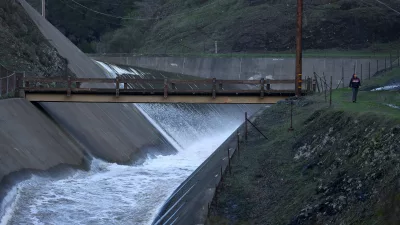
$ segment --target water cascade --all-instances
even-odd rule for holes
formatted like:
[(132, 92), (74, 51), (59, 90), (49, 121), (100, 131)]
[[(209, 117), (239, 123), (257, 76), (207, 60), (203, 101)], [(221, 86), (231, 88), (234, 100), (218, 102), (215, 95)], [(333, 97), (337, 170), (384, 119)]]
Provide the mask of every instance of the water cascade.
[[(0, 205), (0, 224), (96, 224), (150, 224), (165, 201), (178, 186), (243, 122), (245, 110), (251, 114), (261, 106), (232, 105), (143, 104), (134, 104), (159, 131), (180, 150), (175, 155), (148, 157), (141, 165), (120, 165), (112, 163), (108, 163), (98, 159), (92, 159), (90, 171), (75, 171), (65, 178), (59, 179), (35, 176), (20, 183), (11, 190)], [(136, 73), (141, 74), (139, 71), (124, 69)], [(115, 74), (115, 70), (109, 70), (110, 74)]]

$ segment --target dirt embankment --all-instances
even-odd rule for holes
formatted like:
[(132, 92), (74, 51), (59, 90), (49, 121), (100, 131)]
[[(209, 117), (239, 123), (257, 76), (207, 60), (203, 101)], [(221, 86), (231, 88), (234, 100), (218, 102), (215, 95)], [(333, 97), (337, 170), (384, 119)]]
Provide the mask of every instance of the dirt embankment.
[(269, 140), (260, 139), (255, 130), (251, 129), (248, 142), (239, 159), (234, 160), (232, 175), (225, 178), (218, 193), (217, 203), (214, 198), (209, 224), (398, 224), (400, 220), (398, 213), (400, 206), (399, 196), (400, 186), (398, 181), (400, 177), (400, 123), (398, 118), (385, 114), (349, 111), (336, 108), (330, 108), (325, 104), (318, 103), (313, 99), (297, 101), (294, 107), (294, 132), (287, 132), (290, 125), (290, 105), (286, 102), (273, 106), (256, 119), (255, 123), (267, 136)]

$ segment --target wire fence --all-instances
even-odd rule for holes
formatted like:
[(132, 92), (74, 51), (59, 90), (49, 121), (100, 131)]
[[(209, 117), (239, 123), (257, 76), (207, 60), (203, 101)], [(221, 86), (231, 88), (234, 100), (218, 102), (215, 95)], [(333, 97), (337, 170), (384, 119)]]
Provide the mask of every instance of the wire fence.
[[(158, 216), (153, 223), (154, 225), (163, 224), (185, 223), (188, 224), (203, 223), (202, 219), (206, 220), (210, 213), (211, 204), (218, 204), (218, 198), (217, 191), (221, 190), (223, 181), (225, 177), (232, 173), (232, 161), (240, 158), (240, 153), (243, 149), (242, 145), (246, 142), (248, 134), (255, 135), (259, 134), (258, 138), (267, 139), (267, 136), (253, 123), (247, 117), (247, 111), (244, 117), (244, 123), (235, 130), (226, 141), (191, 174), (174, 192), (169, 198), (164, 206), (160, 210)], [(187, 212), (191, 209), (195, 211), (202, 211), (203, 218), (195, 218)], [(200, 196), (201, 200), (197, 199), (199, 193), (208, 193)], [(250, 133), (251, 126), (256, 132)], [(193, 206), (195, 204), (194, 208), (188, 209), (187, 207)], [(208, 192), (213, 189), (212, 193)]]

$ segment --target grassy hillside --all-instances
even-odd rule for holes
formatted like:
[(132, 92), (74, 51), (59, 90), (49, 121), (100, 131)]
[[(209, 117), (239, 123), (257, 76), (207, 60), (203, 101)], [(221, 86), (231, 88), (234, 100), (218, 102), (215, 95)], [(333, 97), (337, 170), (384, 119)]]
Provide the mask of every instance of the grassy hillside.
[[(271, 0), (180, 0), (150, 1), (144, 0), (141, 2), (159, 2), (158, 8), (150, 15), (143, 14), (143, 7), (138, 7), (131, 16), (138, 19), (149, 18), (158, 18), (134, 21), (126, 20), (121, 29), (103, 36), (99, 49), (106, 52), (133, 51), (164, 53), (213, 53), (216, 40), (218, 44), (218, 49), (220, 53), (242, 52), (261, 53), (279, 51), (293, 52), (295, 40), (296, 0), (277, 1)], [(353, 50), (369, 48), (370, 51), (379, 51), (399, 48), (398, 44), (394, 47), (387, 43), (399, 42), (400, 30), (400, 15), (375, 1), (368, 0), (362, 1), (336, 0), (306, 1), (304, 3), (304, 49), (328, 49)], [(400, 11), (397, 0), (386, 0), (387, 5)]]
[[(399, 194), (400, 188), (398, 182), (400, 175), (400, 111), (385, 104), (400, 105), (400, 93), (396, 91), (367, 92), (376, 85), (375, 81), (369, 81), (364, 84), (357, 103), (351, 103), (351, 90), (343, 89), (333, 92), (333, 107), (326, 103), (323, 96), (313, 96), (294, 102), (294, 132), (288, 132), (290, 115), (290, 106), (288, 102), (283, 102), (268, 109), (255, 119), (254, 123), (269, 139), (260, 138), (257, 132), (251, 128), (248, 142), (242, 144), (244, 150), (233, 160), (232, 175), (227, 175), (220, 187), (211, 209), (209, 224), (243, 224), (399, 224), (400, 218), (398, 212), (400, 208)], [(379, 79), (378, 83), (382, 84), (400, 81), (400, 70), (398, 69)]]
[[(47, 19), (52, 23), (85, 52), (132, 52), (155, 53), (191, 53), (202, 54), (213, 53), (216, 41), (219, 53), (255, 53), (278, 52), (294, 53), (295, 40), (296, 0), (164, 0), (76, 0), (72, 1), (62, 0), (53, 0), (46, 3), (47, 11)], [(350, 0), (304, 0), (304, 49), (309, 50), (333, 49), (344, 51), (366, 49), (370, 52), (377, 52), (400, 49), (400, 16), (397, 12), (400, 8), (397, 0), (384, 0), (385, 5), (373, 0), (354, 1)], [(27, 0), (40, 11), (41, 0)]]

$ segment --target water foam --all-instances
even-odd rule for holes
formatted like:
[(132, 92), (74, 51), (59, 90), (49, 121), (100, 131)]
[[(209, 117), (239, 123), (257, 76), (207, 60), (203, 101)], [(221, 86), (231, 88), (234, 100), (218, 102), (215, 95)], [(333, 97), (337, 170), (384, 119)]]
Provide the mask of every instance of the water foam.
[[(76, 171), (68, 178), (57, 180), (36, 177), (21, 183), (22, 185), (17, 191), (11, 192), (7, 205), (7, 214), (0, 220), (6, 224), (111, 224), (151, 224), (159, 209), (176, 188), (243, 122), (243, 112), (247, 106), (216, 106), (206, 105), (198, 106), (179, 104), (181, 105), (151, 104), (134, 104), (152, 124), (179, 150), (177, 154), (165, 156), (160, 155), (147, 159), (143, 164), (134, 166), (113, 164), (97, 159), (93, 159), (90, 171)], [(116, 76), (115, 70), (109, 76)]]

